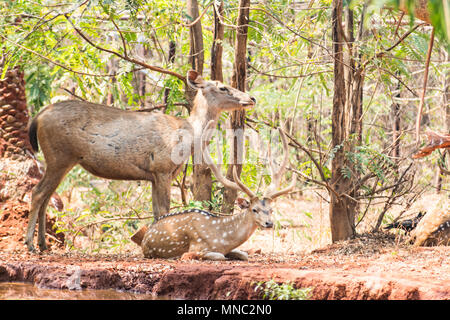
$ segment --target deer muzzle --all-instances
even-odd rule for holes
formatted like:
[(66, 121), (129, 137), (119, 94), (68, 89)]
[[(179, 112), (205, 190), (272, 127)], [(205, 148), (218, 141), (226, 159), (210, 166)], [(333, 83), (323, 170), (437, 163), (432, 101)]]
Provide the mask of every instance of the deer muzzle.
[(265, 228), (272, 228), (273, 226), (273, 222), (271, 221), (266, 221), (263, 226)]

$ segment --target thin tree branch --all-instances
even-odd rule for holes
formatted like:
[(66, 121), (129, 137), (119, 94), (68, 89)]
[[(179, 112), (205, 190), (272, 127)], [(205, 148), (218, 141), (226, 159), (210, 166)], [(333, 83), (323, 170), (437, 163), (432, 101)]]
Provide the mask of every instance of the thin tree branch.
[(387, 49), (386, 49), (382, 52), (378, 53), (377, 56), (380, 56), (392, 50), (397, 46), (404, 40), (413, 32), (419, 27), (428, 24), (426, 23), (422, 23), (415, 26), (404, 34), (397, 42)]
[(394, 73), (389, 70), (386, 69), (381, 67), (377, 66), (378, 69), (383, 71), (387, 73), (393, 77), (401, 83), (413, 96), (418, 97), (419, 97), (417, 93), (410, 88), (409, 87), (406, 83), (405, 83)]
[(399, 18), (398, 22), (396, 26), (396, 28), (394, 32), (394, 35), (400, 36), (398, 34), (398, 31), (402, 21), (403, 16), (404, 18), (405, 13), (403, 12), (401, 12), (401, 14)]
[(372, 61), (376, 58), (380, 58), (384, 56), (387, 53), (391, 51), (407, 38), (407, 37), (419, 27), (425, 25), (427, 25), (427, 23), (421, 23), (416, 25), (408, 31), (395, 43), (390, 47), (374, 55), (372, 58), (365, 61), (360, 68), (363, 69)]
[(121, 38), (123, 46), (124, 53), (125, 57), (129, 58), (128, 57), (128, 52), (126, 42), (122, 33), (122, 32), (113, 19), (110, 16), (110, 21), (111, 21), (118, 32)]
[[(163, 104), (159, 104), (152, 107), (151, 108), (147, 108), (135, 110), (137, 112), (150, 112), (155, 110), (164, 108), (168, 106), (170, 104), (165, 103)], [(179, 102), (181, 103), (174, 103), (171, 105), (178, 106), (183, 106), (187, 108), (188, 108), (189, 104), (187, 103), (183, 103)]]
[(195, 20), (188, 24), (186, 24), (182, 22), (177, 22), (180, 24), (185, 27), (191, 27), (195, 25), (195, 24), (199, 22), (209, 8), (209, 7), (215, 3), (215, 0), (213, 0), (205, 7), (203, 11)]
[(311, 39), (304, 36), (300, 34), (299, 33), (288, 26), (286, 24), (271, 13), (264, 9), (255, 7), (250, 7), (249, 9), (263, 12), (270, 17), (276, 21), (288, 30), (296, 35), (302, 39), (320, 47), (325, 50), (325, 51), (331, 55), (329, 49), (322, 45), (316, 42)]
[(423, 108), (424, 104), (426, 91), (427, 87), (429, 68), (432, 51), (434, 40), (435, 30), (433, 26), (432, 30), (428, 47), (428, 50), (425, 64), (425, 68), (423, 84), (423, 88), (421, 96), (420, 105), (419, 103), (418, 110), (416, 120), (416, 144), (418, 145), (420, 141), (420, 124), (422, 117)]
[(334, 71), (332, 70), (327, 70), (315, 72), (307, 74), (304, 74), (292, 76), (288, 76), (271, 74), (264, 72), (261, 71), (255, 68), (253, 65), (249, 64), (247, 65), (249, 65), (251, 69), (255, 70), (258, 74), (263, 74), (261, 75), (269, 76), (277, 78), (293, 79), (300, 78), (304, 78), (306, 77), (324, 73), (329, 73)]
[(144, 67), (150, 70), (165, 74), (171, 75), (181, 80), (186, 84), (186, 78), (180, 74), (176, 72), (169, 70), (164, 69), (159, 67), (153, 66), (139, 60), (133, 59), (135, 58), (125, 56), (113, 50), (108, 49), (100, 46), (96, 44), (92, 41), (85, 35), (74, 25), (67, 13), (65, 16), (74, 29), (80, 36), (82, 38), (92, 46), (99, 50), (112, 54), (122, 59), (130, 62)]
[[(329, 192), (335, 194), (338, 198), (339, 196), (336, 192), (333, 187), (329, 185), (328, 181), (325, 176), (325, 175), (321, 166), (317, 161), (312, 155), (309, 149), (305, 148), (302, 144), (289, 134), (290, 133), (285, 132), (285, 135), (293, 142), (294, 146), (295, 146), (305, 152), (314, 164), (318, 171), (323, 182), (321, 182), (301, 173), (300, 171), (292, 169), (294, 171), (298, 173), (303, 177), (326, 188)], [(266, 121), (262, 120), (258, 121), (261, 122), (266, 125), (272, 128), (275, 128), (275, 126)], [(255, 122), (257, 122), (256, 121), (247, 117), (246, 116), (246, 121)]]
[[(30, 53), (59, 67), (73, 73), (86, 76), (99, 77), (112, 77), (118, 75), (102, 74), (93, 74), (75, 70), (58, 62), (51, 59), (35, 51), (24, 46), (9, 39), (0, 33), (0, 38), (1, 38), (10, 43)], [(125, 73), (127, 72), (122, 72)]]
[(82, 101), (88, 101), (83, 98), (77, 95), (68, 89), (66, 88), (60, 88), (62, 89), (74, 97)]

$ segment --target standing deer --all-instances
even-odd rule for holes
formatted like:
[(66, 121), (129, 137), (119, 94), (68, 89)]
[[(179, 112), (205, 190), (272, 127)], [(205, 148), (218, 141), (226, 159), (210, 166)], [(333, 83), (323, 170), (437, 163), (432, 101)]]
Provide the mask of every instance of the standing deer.
[(194, 209), (168, 214), (162, 217), (150, 226), (141, 228), (131, 239), (142, 247), (144, 256), (148, 258), (176, 258), (187, 252), (192, 252), (198, 254), (200, 258), (211, 260), (223, 260), (227, 258), (243, 260), (248, 260), (248, 254), (236, 249), (251, 236), (258, 226), (270, 229), (273, 225), (271, 214), (272, 212), (271, 203), (273, 199), (287, 193), (294, 188), (296, 181), (295, 174), (288, 188), (278, 191), (281, 179), (288, 163), (288, 152), (285, 134), (280, 129), (280, 135), (283, 143), (284, 157), (280, 169), (276, 172), (271, 160), (271, 166), (272, 182), (262, 198), (257, 197), (252, 191), (241, 182), (236, 172), (236, 167), (233, 168), (233, 177), (235, 182), (229, 180), (223, 176), (220, 169), (213, 163), (207, 151), (204, 155), (205, 159), (219, 182), (228, 187), (245, 193), (249, 196), (250, 201), (238, 197), (238, 204), (244, 211), (238, 214), (230, 215), (216, 215), (202, 210)]
[[(46, 161), (46, 170), (43, 177), (33, 190), (30, 214), (25, 243), (30, 251), (34, 251), (33, 240), (36, 224), (39, 216), (38, 242), (40, 250), (46, 250), (45, 235), (45, 221), (46, 209), (49, 199), (63, 178), (74, 165), (79, 164), (92, 174), (103, 178), (119, 180), (147, 180), (152, 182), (152, 197), (153, 213), (156, 218), (169, 211), (171, 182), (177, 175), (193, 150), (192, 143), (197, 143), (205, 126), (211, 121), (216, 124), (221, 112), (243, 109), (254, 106), (256, 100), (248, 94), (216, 81), (205, 81), (197, 72), (190, 70), (187, 74), (187, 85), (197, 90), (190, 116), (185, 119), (159, 113), (145, 113), (123, 110), (93, 103), (77, 101), (67, 101), (56, 103), (45, 108), (32, 121), (29, 128), (30, 141), (34, 150), (38, 152), (38, 140)], [(179, 156), (180, 149), (185, 151)]]

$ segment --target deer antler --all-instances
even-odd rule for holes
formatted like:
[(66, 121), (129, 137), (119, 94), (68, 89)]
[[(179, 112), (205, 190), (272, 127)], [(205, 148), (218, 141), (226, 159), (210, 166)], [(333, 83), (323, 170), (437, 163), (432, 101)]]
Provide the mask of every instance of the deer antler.
[(288, 145), (286, 137), (284, 131), (279, 127), (280, 136), (282, 141), (284, 154), (283, 160), (278, 171), (275, 171), (274, 162), (271, 155), (270, 143), (269, 146), (269, 160), (270, 166), (269, 166), (272, 178), (271, 184), (269, 186), (264, 196), (266, 198), (273, 199), (291, 191), (295, 187), (296, 181), (296, 174), (294, 173), (292, 180), (288, 187), (279, 191), (277, 191), (280, 185), (281, 180), (286, 170), (289, 161), (288, 156), (289, 156), (288, 149)]
[[(225, 177), (222, 174), (220, 165), (215, 165), (213, 161), (210, 156), (208, 147), (205, 144), (203, 152), (203, 156), (205, 161), (211, 169), (219, 182), (221, 182), (225, 187), (244, 192), (252, 199), (256, 198), (256, 195), (246, 186), (242, 183), (237, 174), (236, 166), (233, 167), (233, 178), (235, 182), (229, 180)], [(206, 125), (204, 133), (208, 131), (214, 122), (215, 121), (211, 121)]]

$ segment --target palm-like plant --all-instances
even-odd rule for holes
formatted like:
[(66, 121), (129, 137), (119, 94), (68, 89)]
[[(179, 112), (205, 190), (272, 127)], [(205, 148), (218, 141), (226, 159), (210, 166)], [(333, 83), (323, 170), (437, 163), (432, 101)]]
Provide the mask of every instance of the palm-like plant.
[(29, 118), (27, 106), (25, 90), (24, 73), (19, 67), (15, 67), (5, 72), (5, 78), (0, 80), (0, 158), (10, 158), (14, 160), (23, 160), (30, 157), (27, 151), (31, 151), (31, 146), (29, 142), (27, 131), (27, 126)]

